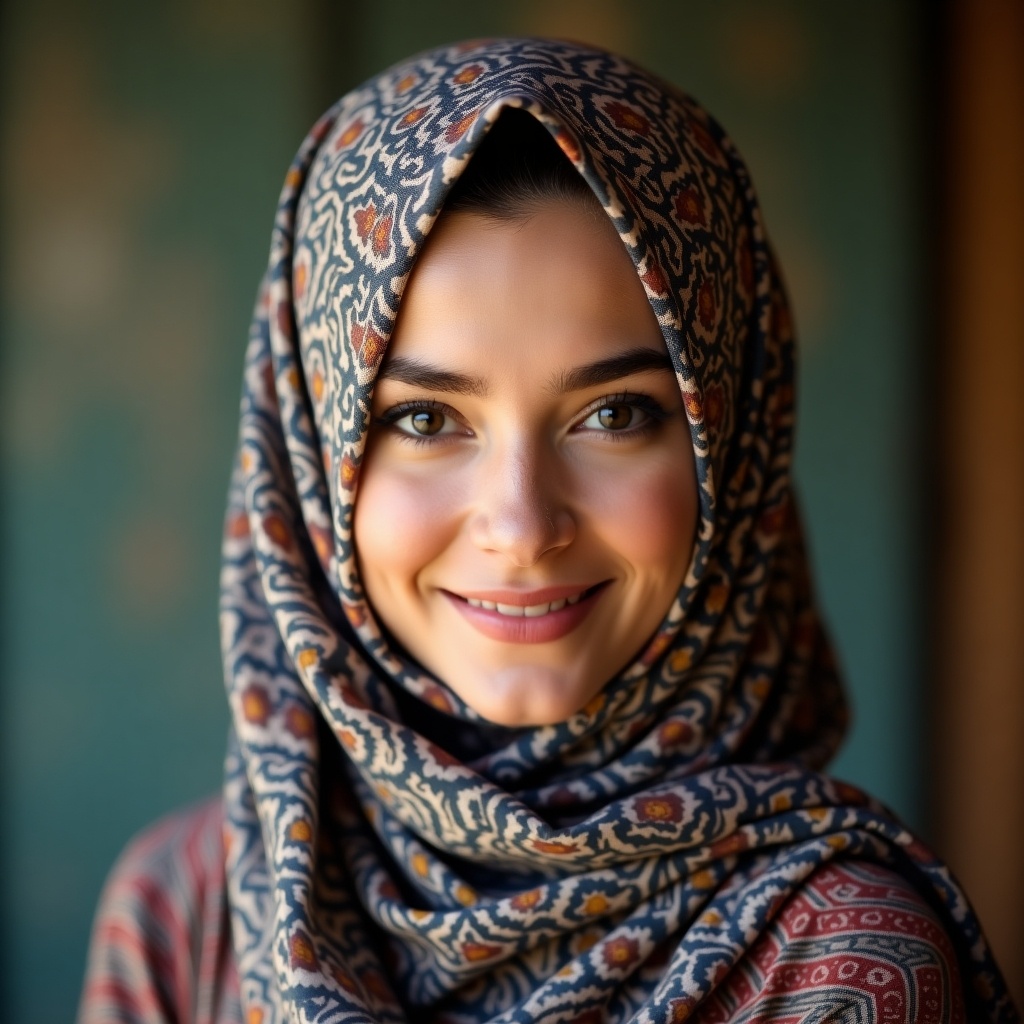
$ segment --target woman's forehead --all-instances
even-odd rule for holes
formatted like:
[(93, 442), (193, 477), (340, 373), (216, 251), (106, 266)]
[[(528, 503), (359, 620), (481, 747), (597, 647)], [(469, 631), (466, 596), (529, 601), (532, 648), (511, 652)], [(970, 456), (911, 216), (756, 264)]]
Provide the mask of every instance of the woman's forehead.
[(529, 372), (611, 358), (638, 348), (648, 348), (667, 356), (660, 328), (634, 266), (610, 222), (575, 203), (553, 201), (520, 221), (463, 213), (441, 218), (423, 251), (403, 295), (396, 326), (388, 346), (388, 358), (399, 356), (434, 363), (475, 365), (486, 378), (494, 367)]

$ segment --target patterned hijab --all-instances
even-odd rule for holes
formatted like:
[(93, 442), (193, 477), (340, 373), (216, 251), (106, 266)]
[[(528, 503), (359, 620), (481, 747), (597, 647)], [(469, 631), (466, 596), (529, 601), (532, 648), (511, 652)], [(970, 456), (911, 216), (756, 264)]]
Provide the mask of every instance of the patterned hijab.
[[(1004, 991), (970, 910), (946, 871), (892, 818), (856, 790), (816, 774), (839, 744), (845, 717), (842, 694), (813, 602), (789, 481), (794, 400), (791, 324), (747, 170), (722, 129), (691, 99), (617, 56), (568, 43), (502, 39), (437, 49), (387, 71), (341, 99), (310, 132), (287, 175), (247, 353), (239, 444), (223, 547), (222, 638), (233, 729), (225, 786), (228, 889), (243, 1005), (250, 1021), (422, 1021), (680, 1020), (705, 997), (815, 868), (842, 854), (894, 865), (949, 908), (949, 930), (962, 937), (963, 970), (987, 991), (993, 1020)], [(412, 269), (450, 188), (504, 108), (520, 107), (542, 123), (593, 191), (635, 264), (675, 367), (689, 422), (700, 488), (700, 515), (690, 568), (655, 637), (596, 699), (560, 724), (514, 730), (491, 726), (387, 640), (359, 580), (352, 526), (374, 382)]]

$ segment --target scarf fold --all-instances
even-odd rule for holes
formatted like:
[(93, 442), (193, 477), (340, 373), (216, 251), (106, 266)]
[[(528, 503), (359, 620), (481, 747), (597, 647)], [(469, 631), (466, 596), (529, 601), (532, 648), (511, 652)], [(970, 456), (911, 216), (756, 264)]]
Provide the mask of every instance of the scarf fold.
[[(793, 345), (789, 316), (747, 170), (723, 131), (694, 101), (617, 56), (564, 42), (493, 40), (434, 50), (384, 72), (340, 100), (310, 131), (286, 177), (246, 357), (239, 440), (223, 544), (221, 623), (225, 675), (233, 722), (225, 788), (228, 891), (243, 1005), (250, 1021), (679, 1021), (699, 1006), (813, 871), (840, 855), (893, 865), (941, 905), (989, 1020), (1012, 1019), (1012, 1008), (969, 906), (946, 870), (883, 809), (854, 789), (818, 774), (842, 738), (846, 706), (813, 600), (790, 480), (793, 415)], [(597, 196), (637, 268), (673, 361), (688, 417), (700, 489), (700, 518), (688, 573), (659, 630), (636, 659), (582, 710), (558, 725), (516, 730), (490, 726), (443, 684), (389, 644), (360, 584), (351, 530), (373, 386), (412, 267), (448, 192), (503, 108), (524, 108), (544, 125)]]

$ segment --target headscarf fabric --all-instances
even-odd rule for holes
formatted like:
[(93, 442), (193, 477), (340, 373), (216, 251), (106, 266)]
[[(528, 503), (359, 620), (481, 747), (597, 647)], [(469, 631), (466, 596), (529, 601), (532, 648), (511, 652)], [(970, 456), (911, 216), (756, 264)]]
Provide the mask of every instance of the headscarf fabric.
[[(791, 323), (747, 169), (724, 132), (693, 100), (618, 56), (573, 44), (541, 40), (490, 40), (437, 49), (392, 68), (345, 96), (312, 128), (287, 175), (247, 350), (239, 440), (223, 545), (221, 623), (226, 682), (233, 720), (225, 786), (227, 883), (242, 1002), (250, 1021), (451, 1022), (681, 1021), (700, 1005), (812, 873), (835, 857), (852, 857), (894, 866), (941, 907), (987, 1020), (1011, 1019), (1013, 1012), (971, 910), (947, 871), (889, 813), (856, 790), (819, 774), (841, 738), (846, 714), (842, 691), (814, 605), (790, 482), (794, 398)], [(390, 642), (360, 583), (352, 529), (372, 393), (411, 271), (452, 185), (505, 108), (520, 108), (540, 121), (593, 191), (636, 267), (672, 358), (689, 423), (700, 493), (699, 520), (688, 572), (656, 635), (595, 699), (563, 723), (515, 730), (492, 726)]]

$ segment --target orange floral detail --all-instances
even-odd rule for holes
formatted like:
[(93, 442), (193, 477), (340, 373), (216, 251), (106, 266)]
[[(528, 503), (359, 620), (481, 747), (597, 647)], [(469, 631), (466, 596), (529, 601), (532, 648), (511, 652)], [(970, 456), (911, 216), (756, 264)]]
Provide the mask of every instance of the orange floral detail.
[(716, 859), (745, 851), (750, 846), (746, 836), (739, 831), (712, 844), (709, 849), (711, 856)]
[(448, 143), (454, 143), (461, 139), (476, 120), (479, 111), (474, 110), (464, 116), (459, 120), (448, 127), (445, 132), (445, 138)]
[(248, 473), (252, 471), (254, 464), (254, 459), (250, 451), (246, 450), (241, 453), (240, 462), (243, 472)]
[(592, 930), (581, 933), (576, 944), (577, 948), (580, 952), (584, 952), (594, 947), (602, 937), (602, 933), (596, 930)]
[(269, 697), (265, 689), (257, 684), (252, 684), (243, 691), (241, 703), (243, 714), (247, 721), (262, 726), (266, 724), (271, 712), (271, 705)]
[(670, 720), (659, 728), (658, 739), (663, 748), (671, 748), (677, 745), (688, 742), (692, 738), (693, 729), (690, 723), (678, 720)]
[(478, 79), (485, 69), (481, 64), (474, 64), (466, 67), (457, 72), (452, 78), (453, 83), (459, 85), (466, 85), (471, 84)]
[(318, 969), (317, 957), (312, 942), (305, 933), (298, 931), (291, 938), (289, 944), (290, 964), (292, 968), (297, 968), (312, 972)]
[(846, 837), (842, 835), (831, 835), (826, 838), (826, 843), (835, 850), (844, 850), (848, 844), (848, 841)]
[(422, 922), (430, 917), (430, 911), (420, 908), (415, 908), (409, 911), (411, 919), (418, 922)]
[(698, 888), (705, 889), (710, 888), (715, 882), (715, 877), (712, 871), (708, 869), (701, 869), (693, 874), (690, 879), (693, 885)]
[(665, 278), (659, 267), (653, 264), (642, 276), (643, 281), (651, 292), (657, 295), (665, 294), (668, 290)]
[(408, 91), (415, 85), (417, 80), (415, 76), (411, 75), (406, 75), (395, 85), (396, 93), (402, 94)]
[(377, 222), (378, 214), (375, 204), (371, 201), (366, 207), (356, 209), (353, 214), (357, 233), (361, 241), (366, 242)]
[(354, 487), (358, 476), (358, 466), (347, 453), (343, 457), (339, 474), (339, 481), (343, 489), (349, 490)]
[(673, 999), (669, 1005), (669, 1016), (667, 1024), (682, 1024), (690, 1018), (694, 1007), (693, 1001), (689, 998)]
[(567, 845), (563, 843), (548, 841), (537, 839), (532, 839), (531, 844), (532, 848), (538, 852), (559, 856), (570, 855), (574, 854), (576, 850), (575, 846)]
[(418, 877), (426, 877), (429, 873), (429, 861), (426, 855), (420, 851), (412, 855), (410, 863), (413, 871)]
[(560, 129), (554, 136), (556, 142), (566, 157), (573, 163), (578, 163), (581, 157), (581, 153), (580, 148), (575, 138), (564, 129)]
[(684, 813), (683, 804), (679, 797), (673, 794), (666, 794), (657, 796), (642, 797), (637, 799), (634, 805), (639, 821), (647, 821), (677, 823), (681, 821)]
[(419, 122), (429, 111), (429, 106), (420, 106), (408, 111), (401, 119), (400, 123), (406, 126), (410, 126)]
[(805, 814), (810, 818), (812, 822), (821, 823), (825, 821), (829, 816), (830, 812), (828, 808), (817, 807), (806, 810)]
[(694, 121), (690, 121), (690, 131), (697, 144), (706, 154), (714, 159), (718, 159), (720, 155), (720, 151), (716, 143), (708, 130), (701, 123)]
[(712, 614), (720, 614), (725, 608), (728, 600), (729, 592), (729, 588), (727, 584), (719, 583), (712, 586), (709, 591), (705, 603), (706, 610)]
[(379, 218), (373, 229), (372, 236), (372, 247), (374, 252), (379, 256), (386, 255), (391, 246), (390, 237), (393, 221), (392, 216), (385, 216)]
[(336, 151), (349, 146), (357, 140), (365, 128), (365, 124), (361, 117), (347, 126), (339, 136), (335, 145)]
[(286, 175), (285, 183), (287, 187), (293, 189), (299, 186), (302, 182), (303, 177), (301, 171), (296, 168), (290, 168)]
[(264, 533), (278, 546), (286, 550), (291, 550), (293, 545), (291, 533), (283, 518), (274, 512), (264, 517), (262, 524)]
[(228, 523), (227, 530), (228, 536), (234, 539), (241, 539), (249, 536), (249, 526), (247, 513), (239, 512), (232, 516)]
[(753, 680), (750, 684), (750, 692), (755, 698), (764, 699), (770, 691), (771, 687), (771, 680), (765, 677), (760, 677)]
[(679, 219), (685, 222), (702, 226), (706, 226), (706, 218), (703, 201), (697, 191), (691, 187), (680, 191), (676, 196), (674, 205), (676, 214)]
[(720, 925), (722, 921), (722, 915), (715, 910), (710, 909), (701, 916), (700, 923), (704, 925), (704, 926), (713, 927)]
[(426, 703), (443, 712), (450, 713), (453, 709), (450, 700), (444, 691), (439, 686), (430, 686), (424, 690), (423, 698)]
[(665, 633), (661, 633), (652, 640), (643, 654), (642, 660), (645, 664), (650, 665), (660, 657), (666, 650), (669, 646), (672, 638)]
[(544, 894), (542, 889), (531, 889), (513, 896), (510, 903), (513, 908), (519, 911), (525, 911), (531, 909), (540, 903)]
[(611, 102), (604, 108), (617, 127), (638, 134), (646, 136), (651, 132), (651, 122), (642, 114), (630, 105), (619, 102)]
[(587, 897), (583, 905), (583, 909), (584, 913), (590, 916), (599, 916), (609, 912), (610, 904), (607, 898), (603, 894), (595, 893)]
[(692, 664), (692, 653), (690, 649), (685, 647), (674, 651), (669, 660), (670, 669), (674, 672), (679, 673), (687, 670)]
[(358, 991), (358, 987), (354, 979), (340, 967), (334, 967), (331, 972), (332, 976), (339, 986), (348, 993), (353, 994)]
[(325, 529), (310, 525), (309, 530), (313, 544), (318, 556), (322, 562), (328, 562), (333, 552), (333, 534)]
[(338, 737), (343, 746), (349, 750), (355, 750), (358, 745), (358, 738), (351, 730), (343, 729), (338, 732)]
[(683, 397), (684, 404), (687, 414), (691, 421), (699, 421), (702, 416), (702, 407), (700, 399), (696, 394), (689, 392), (684, 392)]
[(607, 699), (603, 693), (597, 693), (584, 707), (581, 712), (587, 717), (591, 717), (595, 716), (601, 712), (605, 706)]
[(383, 355), (385, 345), (384, 340), (376, 331), (371, 329), (367, 334), (366, 339), (360, 353), (364, 365), (368, 367), (373, 367), (378, 363)]
[(841, 800), (845, 803), (860, 806), (864, 805), (866, 801), (865, 795), (862, 790), (845, 782), (837, 781), (835, 784), (836, 791)]
[(246, 1018), (247, 1024), (263, 1024), (264, 1016), (263, 1009), (256, 1007), (249, 1008)]
[(698, 290), (697, 301), (697, 318), (705, 328), (709, 329), (714, 325), (716, 306), (713, 283), (710, 279), (705, 279)]
[(778, 813), (790, 810), (792, 807), (792, 798), (787, 794), (784, 793), (774, 794), (770, 802), (771, 812)]
[(464, 906), (471, 906), (475, 904), (478, 898), (474, 889), (467, 885), (463, 884), (456, 887), (454, 894), (456, 901)]
[(495, 944), (482, 943), (469, 941), (462, 944), (462, 954), (466, 961), (473, 962), (477, 962), (493, 958), (499, 955), (502, 951), (502, 947)]
[(314, 398), (318, 403), (322, 400), (325, 383), (325, 379), (323, 373), (318, 369), (314, 369), (311, 380), (311, 388)]
[(354, 628), (359, 628), (365, 624), (367, 618), (365, 609), (362, 605), (358, 605), (347, 602), (343, 602), (343, 609), (347, 619)]
[(288, 382), (292, 389), (296, 391), (298, 390), (301, 384), (301, 378), (297, 369), (293, 367), (289, 371), (287, 377)]
[(304, 294), (308, 277), (308, 269), (305, 263), (299, 263), (295, 269), (293, 283), (294, 290), (296, 297), (301, 298)]
[(315, 721), (312, 715), (304, 708), (297, 706), (290, 706), (285, 715), (285, 728), (294, 736), (299, 739), (309, 739), (315, 734)]
[(299, 819), (292, 823), (289, 829), (289, 838), (295, 842), (308, 843), (313, 837), (312, 830), (309, 822), (304, 819)]
[(602, 953), (606, 965), (610, 968), (619, 968), (627, 966), (635, 961), (639, 955), (639, 946), (636, 940), (622, 936), (605, 943)]

